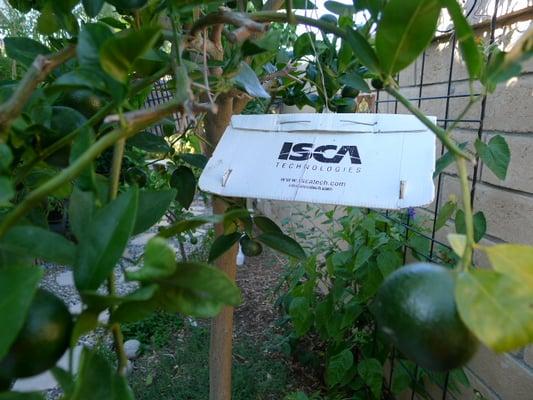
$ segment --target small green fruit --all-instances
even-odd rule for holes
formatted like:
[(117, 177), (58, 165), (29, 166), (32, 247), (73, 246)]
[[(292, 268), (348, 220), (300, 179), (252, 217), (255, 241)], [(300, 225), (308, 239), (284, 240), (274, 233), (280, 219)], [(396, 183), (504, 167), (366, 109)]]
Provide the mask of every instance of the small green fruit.
[(245, 256), (252, 257), (260, 255), (262, 252), (262, 245), (258, 241), (251, 239), (247, 236), (244, 236), (240, 241), (241, 248), (242, 252)]

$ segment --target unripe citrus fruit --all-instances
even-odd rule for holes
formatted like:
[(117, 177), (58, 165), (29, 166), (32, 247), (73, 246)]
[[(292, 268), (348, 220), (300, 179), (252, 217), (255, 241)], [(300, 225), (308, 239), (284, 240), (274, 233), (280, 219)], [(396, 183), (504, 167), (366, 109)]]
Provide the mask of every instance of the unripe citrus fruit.
[(245, 256), (251, 257), (260, 255), (262, 252), (262, 245), (258, 241), (250, 239), (248, 236), (244, 236), (240, 241), (242, 252)]
[(464, 365), (476, 351), (478, 342), (459, 317), (454, 296), (455, 282), (453, 271), (431, 263), (417, 263), (400, 268), (387, 277), (378, 292), (373, 308), (379, 327), (399, 350), (422, 367), (437, 371), (447, 371)]
[(45, 371), (53, 367), (68, 348), (73, 325), (71, 315), (67, 307), (58, 297), (43, 289), (38, 289), (32, 301), (22, 328), (6, 356), (0, 362), (0, 378), (6, 380), (32, 376)]

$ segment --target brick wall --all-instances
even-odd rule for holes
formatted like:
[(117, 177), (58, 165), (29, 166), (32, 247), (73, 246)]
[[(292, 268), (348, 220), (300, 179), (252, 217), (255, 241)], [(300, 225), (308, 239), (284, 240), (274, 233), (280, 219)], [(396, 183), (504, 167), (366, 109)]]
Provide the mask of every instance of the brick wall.
[[(503, 134), (510, 147), (512, 157), (506, 180), (502, 181), (496, 177), (481, 163), (477, 170), (474, 207), (485, 212), (488, 228), (484, 244), (488, 245), (505, 242), (533, 244), (533, 59), (525, 65), (521, 76), (501, 85), (487, 100), (481, 139), (487, 141), (496, 134)], [(533, 346), (513, 353), (496, 355), (483, 347), (466, 368), (473, 388), (465, 391), (460, 395), (447, 397), (464, 400), (477, 398), (474, 389), (487, 399), (514, 400), (533, 400)], [(485, 39), (489, 39), (491, 18), (496, 8), (498, 19), (494, 42), (506, 49), (530, 26), (533, 13), (533, 0), (500, 0), (495, 9), (495, 0), (467, 0), (465, 10), (470, 12), (469, 19), (478, 25), (476, 33)], [(452, 43), (450, 36), (445, 36), (426, 51), (425, 59), (422, 97), (434, 97), (447, 95), (450, 67), (452, 72), (451, 95), (468, 93), (467, 75), (457, 51), (451, 64)], [(399, 79), (403, 94), (412, 98), (418, 97), (422, 62), (422, 58), (400, 74)], [(452, 166), (442, 174), (440, 200), (441, 205), (453, 194), (460, 195), (458, 179)], [(259, 201), (259, 208), (281, 221), (300, 205), (277, 202)], [(460, 142), (468, 141), (471, 148), (478, 133), (479, 123), (460, 123), (454, 137)], [(444, 117), (446, 99), (423, 100), (419, 106), (426, 114)], [(448, 109), (448, 118), (455, 119), (467, 103), (469, 98), (451, 98)], [(383, 113), (406, 112), (401, 106), (392, 103), (380, 103), (379, 112)], [(479, 103), (462, 119), (480, 119), (481, 107)], [(453, 220), (448, 226), (437, 233), (437, 239), (445, 241), (446, 233), (453, 230)], [(487, 264), (482, 255), (476, 254), (476, 263)], [(435, 203), (418, 212), (428, 213), (434, 210)], [(439, 29), (446, 30), (447, 24), (445, 16)], [(380, 93), (379, 100), (387, 100), (387, 94)], [(284, 112), (299, 112), (291, 107)], [(441, 398), (437, 387), (435, 398)], [(472, 167), (469, 174), (472, 180), (473, 171)], [(437, 155), (442, 151), (438, 147)]]

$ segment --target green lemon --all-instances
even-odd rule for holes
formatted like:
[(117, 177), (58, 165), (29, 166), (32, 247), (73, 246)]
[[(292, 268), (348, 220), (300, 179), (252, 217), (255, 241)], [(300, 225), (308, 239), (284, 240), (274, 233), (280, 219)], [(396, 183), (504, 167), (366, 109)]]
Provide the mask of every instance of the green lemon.
[(360, 92), (359, 90), (350, 86), (346, 85), (347, 86), (344, 86), (341, 92), (341, 96), (345, 98), (354, 98), (358, 96)]
[(241, 248), (242, 252), (245, 256), (252, 257), (260, 255), (262, 252), (262, 245), (258, 241), (251, 239), (247, 236), (244, 236), (240, 241)]
[(32, 376), (45, 371), (53, 367), (68, 348), (73, 325), (71, 316), (67, 306), (57, 297), (44, 289), (38, 289), (31, 304), (23, 326), (8, 353), (0, 362), (0, 378), (6, 380)]
[(65, 93), (62, 99), (61, 103), (66, 106), (70, 107), (78, 111), (86, 117), (90, 118), (100, 110), (106, 103), (105, 99), (92, 91), (88, 89), (78, 89)]
[(431, 263), (417, 263), (400, 268), (387, 277), (378, 291), (373, 308), (379, 327), (399, 350), (422, 367), (436, 371), (447, 371), (464, 365), (476, 352), (478, 341), (463, 323), (458, 313), (454, 296), (455, 284), (454, 273), (448, 269)]

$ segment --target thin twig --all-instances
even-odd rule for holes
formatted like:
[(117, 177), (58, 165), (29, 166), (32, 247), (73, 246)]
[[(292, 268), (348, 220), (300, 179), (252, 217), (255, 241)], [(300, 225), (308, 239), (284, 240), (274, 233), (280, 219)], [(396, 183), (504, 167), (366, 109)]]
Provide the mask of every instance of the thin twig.
[(60, 65), (75, 56), (76, 52), (75, 46), (68, 46), (60, 51), (50, 55), (38, 55), (35, 59), (31, 66), (27, 71), (10, 98), (0, 106), (0, 143), (6, 141), (11, 123), (19, 116), (27, 102), (39, 84), (46, 79), (51, 72)]

